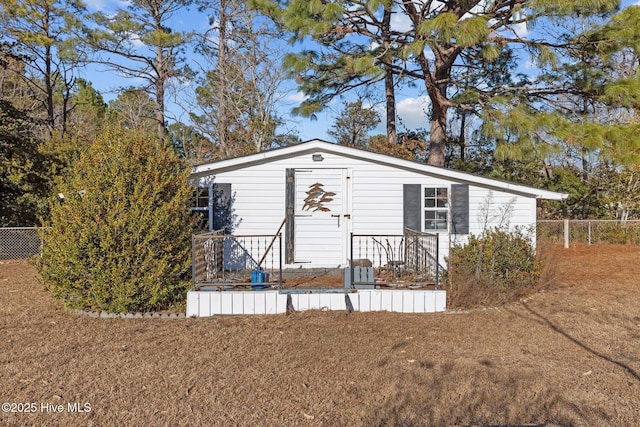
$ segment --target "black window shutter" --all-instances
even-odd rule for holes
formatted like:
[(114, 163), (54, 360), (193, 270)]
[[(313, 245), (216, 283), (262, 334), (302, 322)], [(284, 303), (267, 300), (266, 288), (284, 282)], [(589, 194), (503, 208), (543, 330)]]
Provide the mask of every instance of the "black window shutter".
[(469, 234), (469, 186), (466, 184), (451, 184), (451, 214), (452, 234)]
[(231, 183), (213, 183), (213, 191), (210, 195), (210, 224), (212, 224), (212, 230), (224, 230), (225, 234), (230, 234), (233, 228), (232, 207), (232, 194)]
[(421, 220), (421, 184), (403, 184), (403, 222), (404, 228), (408, 228), (417, 231), (422, 231)]
[(231, 191), (231, 183), (214, 183), (213, 186), (214, 193), (214, 197), (218, 197), (218, 198), (221, 203), (228, 203), (232, 196)]
[(289, 168), (286, 171), (285, 194), (285, 216), (286, 220), (285, 229), (285, 263), (289, 264), (294, 262), (294, 235), (295, 225), (294, 221), (295, 207), (295, 169)]

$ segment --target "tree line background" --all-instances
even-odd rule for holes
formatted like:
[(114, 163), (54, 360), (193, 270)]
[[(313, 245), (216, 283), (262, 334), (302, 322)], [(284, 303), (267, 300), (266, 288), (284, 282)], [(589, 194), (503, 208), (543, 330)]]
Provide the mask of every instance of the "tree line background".
[[(0, 226), (38, 225), (49, 217), (48, 201), (57, 181), (86, 153), (105, 126), (128, 129), (165, 142), (183, 159), (186, 168), (193, 164), (252, 153), (301, 142), (280, 106), (285, 82), (294, 81), (306, 98), (292, 113), (310, 117), (340, 101), (342, 105), (328, 134), (340, 144), (568, 193), (571, 197), (562, 204), (547, 203), (541, 212), (547, 217), (632, 219), (640, 216), (640, 80), (638, 76), (640, 40), (640, 6), (623, 7), (614, 0), (461, 0), (443, 1), (413, 0), (219, 0), (208, 2), (189, 0), (132, 0), (118, 10), (91, 12), (81, 0), (0, 0)], [(398, 119), (396, 95), (409, 87), (429, 99), (428, 118), (420, 129), (409, 129)], [(107, 103), (89, 80), (80, 77), (87, 66), (98, 66), (132, 82)], [(206, 31), (185, 31), (174, 26), (175, 18), (189, 11), (209, 17), (210, 25)], [(383, 122), (387, 133), (371, 136), (369, 132)], [(191, 87), (190, 96), (179, 96), (180, 88)], [(181, 113), (168, 107), (168, 99)]]

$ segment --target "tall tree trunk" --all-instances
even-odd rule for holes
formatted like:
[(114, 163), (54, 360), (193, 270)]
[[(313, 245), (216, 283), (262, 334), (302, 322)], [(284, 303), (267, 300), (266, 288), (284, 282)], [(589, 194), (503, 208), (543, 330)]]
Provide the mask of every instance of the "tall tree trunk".
[[(444, 167), (446, 158), (447, 134), (447, 127), (446, 123), (448, 108), (452, 105), (447, 97), (448, 82), (450, 78), (452, 65), (460, 53), (460, 48), (436, 44), (431, 47), (435, 57), (432, 66), (422, 50), (416, 57), (422, 71), (427, 93), (431, 102), (429, 156), (427, 164)], [(411, 19), (414, 26), (418, 28), (425, 18), (417, 9), (415, 4), (409, 0), (403, 0), (402, 5)]]
[(434, 49), (436, 53), (436, 59), (433, 66), (434, 72), (432, 72), (429, 62), (422, 52), (417, 58), (425, 77), (425, 85), (431, 104), (430, 127), (429, 156), (427, 163), (431, 165), (443, 167), (445, 164), (445, 159), (447, 142), (446, 125), (447, 115), (450, 104), (446, 96), (447, 86), (446, 82), (449, 75), (452, 62), (454, 57), (453, 52), (446, 52)]
[(434, 107), (431, 115), (430, 128), (429, 157), (427, 163), (430, 165), (443, 167), (445, 164), (445, 158), (447, 141), (446, 134), (446, 116), (448, 107), (444, 106)]
[(583, 147), (582, 147), (580, 151), (581, 151), (581, 163), (582, 169), (581, 178), (583, 183), (585, 183), (588, 181), (589, 173), (589, 165), (587, 157), (587, 149)]
[(218, 40), (219, 48), (217, 63), (218, 93), (218, 110), (217, 125), (218, 129), (217, 133), (219, 146), (224, 158), (231, 157), (231, 147), (228, 147), (229, 142), (227, 137), (228, 133), (227, 104), (228, 87), (225, 66), (227, 60), (226, 43), (227, 9), (227, 0), (220, 0), (220, 17), (219, 42)]
[(62, 114), (61, 123), (61, 131), (63, 135), (67, 133), (67, 125), (69, 109), (69, 101), (71, 97), (71, 89), (74, 85), (74, 78), (70, 84), (69, 83), (65, 74), (64, 82), (65, 80), (65, 86), (62, 99), (62, 107), (61, 116)]
[[(588, 152), (585, 147), (581, 147), (581, 163), (582, 169), (581, 174), (582, 182), (585, 183), (588, 181), (589, 165), (587, 160)], [(589, 103), (588, 99), (584, 98), (582, 104), (582, 108), (581, 115), (586, 118), (589, 112)]]
[[(165, 121), (165, 83), (169, 77), (168, 60), (162, 46), (158, 45), (156, 47), (156, 55), (155, 64), (157, 76), (155, 82), (156, 111), (155, 113), (157, 124), (158, 137), (162, 140), (168, 140), (168, 133)], [(155, 16), (155, 25), (156, 29), (162, 29), (163, 25), (159, 13)]]
[(55, 127), (55, 123), (54, 100), (53, 102), (54, 95), (54, 91), (52, 79), (52, 56), (51, 47), (47, 46), (45, 50), (45, 71), (44, 80), (46, 95), (47, 123), (49, 130), (49, 134), (51, 135)]
[(165, 89), (164, 84), (166, 77), (162, 76), (157, 79), (155, 84), (156, 88), (156, 102), (157, 106), (155, 114), (157, 123), (158, 137), (161, 139), (166, 139), (168, 135), (167, 130), (165, 123), (165, 112), (164, 93)]
[(463, 110), (461, 114), (460, 132), (458, 140), (460, 149), (460, 160), (465, 162), (466, 152), (466, 143), (465, 132), (467, 112)]
[(395, 94), (394, 79), (392, 71), (389, 69), (385, 69), (385, 87), (386, 109), (386, 127), (388, 143), (392, 147), (397, 144), (396, 110), (395, 109)]
[[(395, 107), (395, 96), (394, 75), (389, 63), (384, 65), (385, 74), (385, 92), (386, 114), (386, 127), (388, 144), (394, 147), (397, 143), (396, 110)], [(382, 23), (382, 36), (387, 49), (391, 47), (391, 32), (390, 32), (392, 12), (390, 8), (385, 8)]]
[(430, 152), (428, 164), (443, 167), (446, 160), (447, 136), (447, 116), (451, 103), (447, 96), (448, 82), (451, 76), (451, 70), (455, 60), (461, 52), (460, 48), (448, 47), (439, 45), (432, 48), (435, 56), (432, 75), (424, 54), (421, 55), (427, 68), (422, 68), (426, 77), (425, 82), (432, 105), (431, 122), (430, 145)]
[[(53, 100), (54, 96), (54, 91), (52, 79), (52, 50), (51, 45), (46, 45), (45, 50), (45, 69), (44, 80), (46, 95), (47, 122), (49, 130), (49, 134), (51, 135), (55, 126), (55, 121), (54, 104)], [(50, 38), (50, 27), (51, 9), (46, 5), (43, 18), (43, 30), (45, 37)]]

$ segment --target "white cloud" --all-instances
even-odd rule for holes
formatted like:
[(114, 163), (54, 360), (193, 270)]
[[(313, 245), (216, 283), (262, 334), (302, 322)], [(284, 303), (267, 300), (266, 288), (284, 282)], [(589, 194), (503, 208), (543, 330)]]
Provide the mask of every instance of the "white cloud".
[(524, 23), (515, 24), (513, 27), (514, 32), (520, 37), (523, 38), (527, 38), (529, 34), (529, 31), (527, 27), (526, 23), (522, 22)]
[[(499, 28), (497, 32), (500, 34), (505, 34), (509, 37), (516, 36), (525, 39), (529, 36), (529, 30), (526, 22), (518, 22), (520, 23), (515, 23)], [(522, 20), (526, 17), (523, 13), (519, 12), (513, 15), (513, 20), (516, 21)], [(497, 22), (494, 20), (490, 20), (488, 25), (493, 25)]]
[(119, 8), (124, 9), (131, 4), (131, 0), (86, 0), (85, 3), (89, 10), (104, 11), (102, 12), (112, 11)]
[(288, 101), (297, 102), (295, 103), (300, 103), (306, 100), (307, 98), (308, 97), (301, 92), (297, 92), (294, 94), (292, 94), (286, 97), (285, 99)]
[(421, 96), (416, 98), (406, 98), (397, 103), (396, 108), (397, 114), (405, 128), (413, 130), (421, 128), (428, 128), (428, 122), (427, 113), (430, 102), (427, 96)]
[(145, 46), (140, 37), (138, 34), (131, 34), (129, 38), (129, 42), (137, 49), (138, 49)]
[(412, 29), (413, 25), (410, 19), (407, 15), (398, 13), (393, 13), (391, 20), (391, 29), (394, 31), (404, 32)]
[(88, 9), (91, 10), (104, 10), (104, 9), (106, 5), (106, 1), (102, 0), (86, 0), (85, 3)]

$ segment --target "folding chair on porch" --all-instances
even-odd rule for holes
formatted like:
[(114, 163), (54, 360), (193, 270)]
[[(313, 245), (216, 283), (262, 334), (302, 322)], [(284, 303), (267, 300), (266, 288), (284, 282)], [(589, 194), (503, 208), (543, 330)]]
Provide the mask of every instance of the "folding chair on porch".
[(403, 249), (404, 238), (403, 236), (396, 248), (386, 237), (384, 243), (374, 238), (371, 239), (379, 246), (381, 252), (384, 252), (386, 259), (386, 263), (385, 267), (389, 268), (393, 271), (394, 279), (400, 278), (400, 271), (405, 264), (402, 247)]

